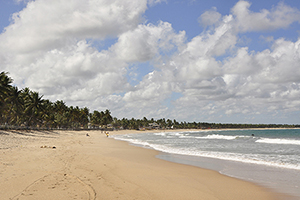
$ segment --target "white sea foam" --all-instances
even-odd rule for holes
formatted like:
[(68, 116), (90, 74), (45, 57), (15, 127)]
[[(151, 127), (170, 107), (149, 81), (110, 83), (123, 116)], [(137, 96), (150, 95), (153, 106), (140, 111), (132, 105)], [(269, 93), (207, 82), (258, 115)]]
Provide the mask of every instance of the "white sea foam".
[(276, 139), (266, 138), (262, 138), (258, 140), (255, 142), (261, 143), (276, 144), (285, 144), (296, 145), (300, 145), (300, 140), (284, 139)]
[(237, 136), (230, 136), (222, 135), (214, 134), (212, 135), (208, 135), (204, 137), (198, 137), (196, 138), (203, 139), (219, 139), (228, 140), (232, 140), (236, 139)]
[[(248, 163), (279, 167), (282, 168), (300, 170), (300, 160), (297, 148), (293, 147), (276, 149), (266, 151), (265, 147), (257, 146), (262, 143), (273, 144), (279, 144), (300, 145), (300, 140), (292, 139), (291, 138), (285, 139), (259, 138), (247, 135), (237, 135), (213, 134), (204, 136), (203, 133), (194, 134), (179, 132), (162, 132), (153, 134), (148, 133), (130, 136), (131, 135), (119, 135), (111, 136), (116, 139), (130, 142), (130, 143), (147, 148), (151, 148), (163, 152), (167, 153), (184, 155), (206, 157), (227, 160)], [(211, 140), (221, 140), (217, 142), (208, 142)], [(243, 149), (244, 143), (249, 149)], [(170, 137), (173, 140), (169, 140)], [(211, 146), (215, 144), (217, 146)]]
[(167, 134), (164, 132), (160, 132), (156, 133), (152, 133), (155, 135), (164, 136)]
[(151, 147), (151, 145), (147, 142), (141, 140), (135, 139), (126, 138), (115, 136), (112, 137), (117, 140), (126, 141), (130, 143), (145, 147)]
[(195, 138), (191, 136), (182, 135), (180, 136), (178, 137), (180, 138)]
[(240, 162), (254, 164), (264, 165), (268, 166), (284, 168), (289, 169), (295, 169), (300, 170), (300, 165), (298, 164), (291, 164), (282, 162), (270, 161), (266, 161), (259, 157), (260, 156), (254, 157), (256, 156), (249, 157), (245, 157), (245, 155), (234, 153), (211, 152), (188, 150), (190, 149), (185, 149), (171, 148), (166, 146), (160, 145), (150, 145), (150, 147), (156, 150), (167, 153), (192, 156), (197, 156), (211, 158)]

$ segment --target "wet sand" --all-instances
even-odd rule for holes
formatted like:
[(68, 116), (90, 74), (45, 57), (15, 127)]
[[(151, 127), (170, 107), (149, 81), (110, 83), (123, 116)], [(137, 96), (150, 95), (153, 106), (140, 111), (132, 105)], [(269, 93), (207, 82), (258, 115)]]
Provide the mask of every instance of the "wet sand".
[[(111, 138), (107, 138), (105, 134), (100, 131), (74, 131), (32, 132), (5, 132), (0, 130), (0, 195), (1, 199), (25, 200), (34, 199), (109, 199), (170, 199), (229, 200), (250, 200), (256, 199), (265, 200), (288, 199), (288, 197), (258, 186), (252, 183), (222, 175), (215, 171), (200, 168), (166, 161), (155, 158), (158, 152), (153, 150), (132, 146), (125, 142), (115, 140)], [(116, 131), (111, 134), (121, 134), (134, 131)]]

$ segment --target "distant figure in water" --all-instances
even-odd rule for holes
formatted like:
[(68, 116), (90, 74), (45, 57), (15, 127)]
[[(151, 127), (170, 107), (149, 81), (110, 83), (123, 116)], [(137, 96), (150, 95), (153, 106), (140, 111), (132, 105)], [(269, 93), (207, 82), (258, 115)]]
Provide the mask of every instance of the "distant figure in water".
[(89, 136), (88, 132), (86, 135), (87, 136)]
[(109, 136), (109, 132), (105, 132), (106, 136), (108, 137)]
[(254, 134), (251, 135), (254, 136)]

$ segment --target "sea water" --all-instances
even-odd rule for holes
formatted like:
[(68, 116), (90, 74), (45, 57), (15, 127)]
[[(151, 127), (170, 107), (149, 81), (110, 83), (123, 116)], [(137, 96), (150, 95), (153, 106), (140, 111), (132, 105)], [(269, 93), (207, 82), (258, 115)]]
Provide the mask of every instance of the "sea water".
[(149, 133), (117, 135), (111, 136), (116, 139), (130, 142), (132, 144), (157, 150), (162, 153), (156, 157), (166, 160), (200, 167), (218, 171), (223, 174), (253, 182), (272, 189), (295, 196), (297, 200), (300, 199), (300, 129), (289, 129), (251, 130), (206, 130), (178, 132), (167, 132)]

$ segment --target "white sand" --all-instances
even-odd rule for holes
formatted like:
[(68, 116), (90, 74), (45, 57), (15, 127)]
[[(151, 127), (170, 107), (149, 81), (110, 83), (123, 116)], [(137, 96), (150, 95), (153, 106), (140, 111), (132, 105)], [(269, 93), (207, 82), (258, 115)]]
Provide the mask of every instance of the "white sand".
[[(135, 147), (123, 142), (108, 138), (100, 131), (65, 131), (43, 132), (8, 132), (0, 131), (0, 199), (18, 199), (23, 200), (40, 199), (62, 199), (66, 200), (77, 199), (123, 199), (156, 199), (173, 200), (177, 199), (218, 200), (260, 200), (287, 199), (288, 197), (275, 193), (251, 183), (225, 176), (213, 171), (166, 161), (155, 158), (157, 151)], [(116, 131), (111, 134), (121, 134), (134, 131)]]

